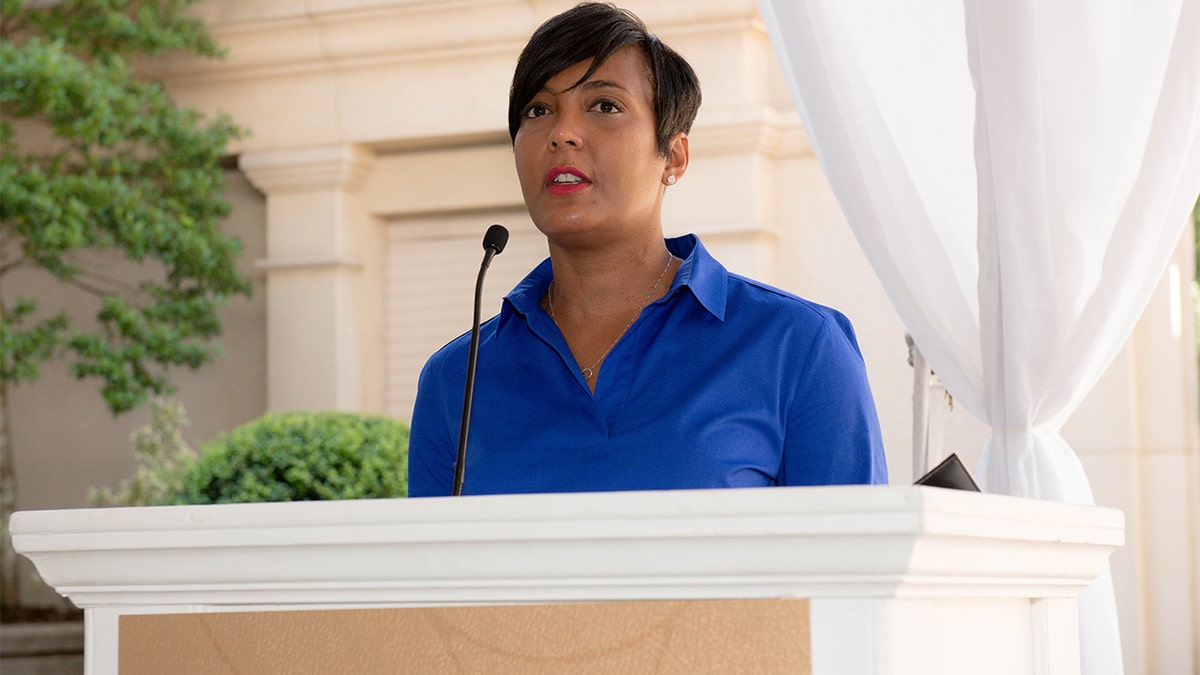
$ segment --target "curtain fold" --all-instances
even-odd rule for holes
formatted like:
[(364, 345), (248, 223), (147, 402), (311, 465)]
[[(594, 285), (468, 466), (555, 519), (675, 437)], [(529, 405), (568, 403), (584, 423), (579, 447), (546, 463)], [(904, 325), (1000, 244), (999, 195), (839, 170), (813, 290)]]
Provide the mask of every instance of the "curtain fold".
[[(1015, 0), (954, 3), (814, 0), (758, 0), (764, 22), (819, 162), (856, 236), (905, 325), (956, 402), (993, 428), (975, 475), (986, 491), (1091, 505), (1092, 493), (1080, 461), (1058, 431), (1124, 345), (1163, 271), (1200, 187), (1200, 0)], [(1081, 596), (1081, 658), (1085, 673), (1122, 672), (1112, 584), (1106, 573)]]

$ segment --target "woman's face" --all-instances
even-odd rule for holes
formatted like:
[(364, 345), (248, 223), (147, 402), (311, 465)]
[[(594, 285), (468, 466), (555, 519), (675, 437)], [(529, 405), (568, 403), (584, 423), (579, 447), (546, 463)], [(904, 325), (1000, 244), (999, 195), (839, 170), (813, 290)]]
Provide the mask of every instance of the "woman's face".
[[(586, 71), (591, 61), (582, 61), (556, 74), (522, 111), (522, 119), (514, 140), (515, 161), (526, 205), (535, 225), (552, 240), (603, 243), (633, 232), (644, 233), (648, 227), (659, 233), (663, 182), (668, 172), (680, 175), (682, 170), (668, 170), (673, 161), (658, 154), (654, 108), (646, 61), (640, 49), (630, 46), (616, 50), (586, 82), (570, 89)], [(681, 134), (672, 145), (672, 158), (682, 153), (686, 167), (686, 140)]]

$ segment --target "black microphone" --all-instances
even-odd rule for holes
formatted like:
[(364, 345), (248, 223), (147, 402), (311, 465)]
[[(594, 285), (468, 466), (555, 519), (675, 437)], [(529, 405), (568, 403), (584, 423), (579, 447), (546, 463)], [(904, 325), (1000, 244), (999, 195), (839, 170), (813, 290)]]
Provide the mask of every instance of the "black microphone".
[(460, 434), (454, 473), (453, 497), (461, 494), (465, 471), (465, 460), (479, 342), (481, 318), (481, 299), (484, 276), (493, 257), (501, 253), (505, 247), (509, 237), (508, 229), (498, 224), (492, 224), (484, 235), (482, 244), (485, 252), (475, 286), (474, 309), (474, 316), (469, 349)]

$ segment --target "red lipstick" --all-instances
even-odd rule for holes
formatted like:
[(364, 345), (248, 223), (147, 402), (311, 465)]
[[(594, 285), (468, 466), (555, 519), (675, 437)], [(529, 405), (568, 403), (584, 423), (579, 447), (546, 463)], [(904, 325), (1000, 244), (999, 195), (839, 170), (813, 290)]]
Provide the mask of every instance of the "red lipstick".
[(572, 194), (583, 190), (590, 186), (591, 181), (587, 174), (577, 168), (569, 166), (557, 166), (550, 169), (545, 175), (545, 190), (551, 194), (557, 195)]

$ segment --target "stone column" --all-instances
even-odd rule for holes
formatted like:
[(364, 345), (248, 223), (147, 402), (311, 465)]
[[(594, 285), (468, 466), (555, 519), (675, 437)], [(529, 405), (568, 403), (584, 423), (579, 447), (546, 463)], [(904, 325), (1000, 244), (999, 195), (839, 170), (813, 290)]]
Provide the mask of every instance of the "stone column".
[(255, 264), (266, 273), (267, 355), (267, 410), (379, 410), (383, 393), (376, 373), (382, 341), (380, 323), (382, 250), (380, 225), (372, 219), (357, 192), (372, 168), (373, 153), (356, 145), (336, 144), (323, 146), (244, 153), (238, 164), (252, 183), (267, 195), (267, 256)]

